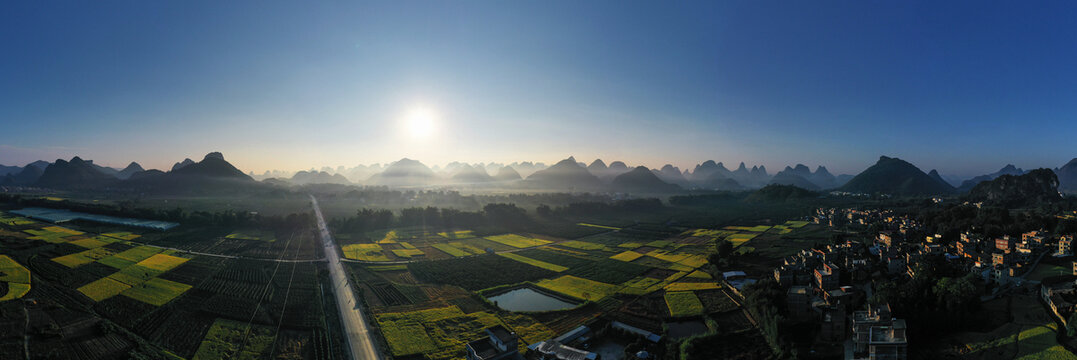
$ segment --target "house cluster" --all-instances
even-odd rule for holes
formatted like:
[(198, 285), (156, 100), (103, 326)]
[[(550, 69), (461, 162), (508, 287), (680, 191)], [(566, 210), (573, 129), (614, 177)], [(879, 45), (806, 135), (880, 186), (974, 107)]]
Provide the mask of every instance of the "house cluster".
[(848, 209), (828, 208), (818, 208), (812, 216), (812, 222), (833, 227), (851, 224), (866, 226), (879, 221), (884, 218), (893, 217), (893, 210), (865, 210), (846, 208)]
[(904, 321), (891, 318), (888, 306), (870, 308), (865, 311), (857, 311), (865, 306), (866, 293), (862, 290), (869, 281), (874, 264), (873, 253), (860, 242), (848, 241), (818, 249), (803, 250), (784, 259), (783, 264), (774, 270), (774, 279), (786, 290), (787, 308), (790, 318), (801, 321), (813, 321), (821, 324), (816, 341), (832, 343), (841, 343), (850, 339), (857, 344), (853, 354), (854, 358), (889, 359), (905, 359), (907, 350)]
[(980, 272), (986, 281), (992, 281), (1002, 284), (1015, 284), (1019, 285), (1024, 281), (1021, 277), (1040, 256), (1050, 254), (1058, 256), (1067, 256), (1072, 254), (1072, 236), (1062, 236), (1056, 242), (1043, 230), (1025, 232), (1019, 237), (1004, 236), (992, 239), (987, 239), (981, 236), (967, 232), (961, 234), (959, 240), (952, 244), (952, 251), (957, 257), (966, 261), (972, 271)]

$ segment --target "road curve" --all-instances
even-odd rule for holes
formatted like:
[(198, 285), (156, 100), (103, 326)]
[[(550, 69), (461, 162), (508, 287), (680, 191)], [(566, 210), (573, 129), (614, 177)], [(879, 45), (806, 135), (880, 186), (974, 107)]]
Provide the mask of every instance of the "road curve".
[(363, 312), (362, 304), (358, 303), (338, 253), (315, 197), (311, 195), (311, 201), (315, 214), (330, 274), (331, 287), (335, 295), (346, 340), (347, 347), (346, 351), (350, 359), (357, 360), (379, 360), (384, 359), (374, 343)]

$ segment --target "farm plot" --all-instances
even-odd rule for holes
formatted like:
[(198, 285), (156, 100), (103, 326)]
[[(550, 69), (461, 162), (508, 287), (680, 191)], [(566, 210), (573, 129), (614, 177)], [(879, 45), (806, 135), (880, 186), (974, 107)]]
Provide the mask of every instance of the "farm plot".
[(30, 290), (31, 276), (29, 270), (22, 266), (6, 255), (0, 255), (0, 282), (7, 282), (8, 291), (0, 298), (0, 302), (10, 300), (21, 298), (27, 294)]
[(138, 246), (98, 260), (99, 263), (118, 269), (122, 269), (146, 259), (156, 254), (160, 253), (162, 249), (150, 246)]
[(536, 283), (537, 286), (562, 294), (570, 296), (574, 298), (585, 300), (597, 300), (605, 297), (617, 291), (618, 286), (586, 279), (570, 275), (565, 275), (554, 279), (550, 279), (542, 280)]
[(507, 258), (538, 267), (556, 272), (562, 272), (570, 268), (564, 266), (553, 264), (519, 255), (512, 253), (504, 253), (499, 255)]
[(692, 291), (678, 291), (676, 292), (667, 292), (664, 296), (667, 306), (672, 317), (681, 317), (702, 315), (704, 308), (702, 303)]
[(98, 302), (119, 294), (124, 291), (130, 288), (130, 286), (121, 282), (108, 278), (103, 278), (83, 286), (77, 289), (80, 292), (96, 302)]
[(461, 231), (440, 232), (436, 234), (447, 239), (460, 239), (475, 238), (476, 236), (474, 235), (472, 230), (459, 230)]
[(20, 226), (34, 224), (34, 221), (29, 219), (17, 216), (7, 216), (7, 214), (3, 212), (0, 212), (0, 223), (2, 223), (11, 226)]
[(488, 236), (485, 239), (517, 248), (525, 248), (549, 244), (551, 241), (523, 236), (514, 234), (504, 234), (506, 235)]
[(426, 254), (422, 250), (416, 249), (395, 249), (391, 251), (395, 256), (407, 259), (414, 257), (423, 256)]
[(416, 278), (424, 282), (455, 285), (474, 291), (496, 286), (536, 280), (549, 277), (556, 276), (556, 272), (496, 255), (481, 255), (467, 258), (458, 258), (417, 262), (408, 263), (408, 268)]
[(577, 225), (582, 226), (597, 228), (611, 230), (621, 230), (621, 228), (610, 226), (586, 223), (577, 223)]
[(521, 337), (520, 346), (550, 338), (555, 334), (546, 327), (526, 316), (511, 314), (496, 315), (482, 311), (466, 314), (456, 306), (447, 307), (407, 312), (377, 314), (375, 317), (394, 357), (402, 357), (420, 354), (429, 359), (453, 359), (459, 357), (458, 353), (466, 343), (482, 337), (485, 328), (501, 324)]
[(114, 253), (110, 250), (103, 248), (95, 248), (72, 254), (53, 258), (52, 261), (61, 264), (70, 268), (73, 268), (87, 264), (113, 255)]
[(217, 319), (206, 335), (194, 356), (193, 359), (260, 359), (266, 356), (275, 338), (274, 329), (267, 326), (250, 325), (237, 321), (225, 319)]
[(225, 238), (230, 239), (271, 242), (276, 241), (275, 235), (271, 231), (251, 230), (246, 230), (244, 231), (239, 231), (231, 233), (225, 236)]
[(603, 244), (581, 241), (573, 240), (569, 240), (556, 245), (580, 250), (601, 251), (613, 252), (617, 251)]
[(676, 282), (665, 286), (666, 291), (671, 292), (684, 291), (707, 290), (714, 290), (719, 289), (722, 287), (716, 283), (712, 282)]
[(192, 288), (192, 286), (158, 278), (153, 278), (120, 293), (123, 295), (152, 305), (159, 306), (166, 304), (186, 291)]
[(467, 256), (475, 254), (465, 250), (459, 247), (448, 244), (433, 244), (432, 247), (448, 254), (454, 257), (460, 257)]
[(349, 244), (343, 246), (342, 249), (344, 256), (349, 259), (365, 261), (391, 261), (383, 252), (381, 245), (377, 244)]
[(606, 259), (602, 259), (583, 266), (574, 268), (564, 274), (572, 275), (602, 283), (615, 284), (619, 284), (630, 280), (648, 271), (648, 267), (621, 261)]
[(40, 229), (34, 229), (24, 230), (24, 232), (33, 236), (29, 237), (30, 240), (40, 240), (51, 243), (63, 243), (68, 241), (68, 237), (78, 236), (84, 233), (77, 231), (57, 226), (48, 226)]
[(630, 262), (635, 260), (643, 256), (643, 254), (638, 253), (634, 251), (629, 250), (610, 257), (612, 259), (618, 260), (626, 262)]

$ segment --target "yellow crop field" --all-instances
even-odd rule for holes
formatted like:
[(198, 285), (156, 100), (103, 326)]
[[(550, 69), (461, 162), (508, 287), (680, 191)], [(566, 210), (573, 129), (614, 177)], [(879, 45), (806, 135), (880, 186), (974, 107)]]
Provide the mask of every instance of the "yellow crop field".
[(381, 246), (377, 244), (350, 244), (342, 246), (342, 250), (346, 258), (365, 261), (390, 261), (390, 259), (384, 254)]
[(567, 267), (542, 261), (511, 253), (501, 253), (500, 256), (524, 263), (556, 272), (562, 272), (569, 269)]
[(101, 247), (106, 245), (109, 243), (93, 238), (86, 238), (78, 240), (72, 241), (69, 243), (75, 245), (85, 248), (90, 249)]
[(16, 226), (29, 225), (35, 222), (31, 220), (26, 218), (16, 216), (10, 217), (6, 216), (6, 213), (0, 212), (0, 223), (6, 224), (12, 226)]
[(570, 296), (576, 298), (586, 300), (598, 300), (616, 292), (618, 288), (617, 286), (569, 275), (565, 275), (554, 279), (546, 279), (539, 281), (536, 285), (552, 291)]
[(626, 242), (628, 243), (624, 243), (617, 245), (617, 246), (621, 248), (634, 249), (641, 247), (645, 244), (637, 242), (636, 242)]
[(275, 236), (272, 232), (268, 231), (252, 230), (242, 231), (235, 232), (225, 236), (225, 238), (230, 239), (272, 242), (276, 240)]
[(395, 230), (391, 230), (386, 233), (382, 239), (377, 241), (376, 243), (379, 244), (388, 244), (397, 243), (396, 239), (398, 238), (397, 233)]
[(719, 289), (722, 287), (716, 283), (710, 282), (677, 282), (665, 286), (665, 290), (670, 292), (683, 291), (710, 290)]
[(188, 259), (169, 255), (157, 254), (137, 263), (136, 265), (162, 272), (166, 272), (190, 260)]
[(407, 242), (399, 242), (400, 246), (401, 246), (405, 249), (417, 249), (415, 246)]
[(85, 233), (78, 231), (58, 226), (48, 226), (41, 229), (43, 230), (55, 233), (62, 233), (70, 235), (81, 235)]
[(80, 292), (96, 302), (99, 302), (119, 294), (124, 291), (130, 288), (128, 285), (109, 278), (103, 278), (83, 286), (77, 289)]
[(621, 253), (609, 257), (612, 259), (628, 262), (633, 261), (643, 256), (643, 254), (638, 253), (634, 251), (628, 250), (630, 251), (625, 251)]
[(449, 239), (461, 239), (472, 238), (476, 237), (471, 230), (460, 230), (462, 231), (440, 232), (436, 234), (440, 236)]
[(551, 243), (551, 241), (541, 239), (531, 238), (514, 234), (503, 234), (505, 235), (490, 236), (485, 238), (489, 240), (517, 248), (525, 248), (543, 245)]
[(676, 253), (671, 253), (665, 250), (653, 250), (645, 255), (669, 262), (676, 263), (683, 261), (691, 256), (690, 254)]
[(696, 270), (686, 276), (690, 278), (703, 279), (712, 279), (711, 275), (705, 272), (700, 270)]
[(698, 268), (708, 263), (708, 261), (705, 256), (701, 255), (691, 255), (676, 263), (688, 266), (694, 268)]
[(8, 283), (8, 292), (4, 296), (0, 297), (0, 302), (5, 301), (17, 299), (24, 297), (31, 289), (31, 285), (27, 283)]
[(122, 269), (144, 260), (155, 254), (160, 253), (162, 249), (149, 246), (141, 246), (126, 250), (111, 256), (97, 260), (100, 263), (118, 269)]

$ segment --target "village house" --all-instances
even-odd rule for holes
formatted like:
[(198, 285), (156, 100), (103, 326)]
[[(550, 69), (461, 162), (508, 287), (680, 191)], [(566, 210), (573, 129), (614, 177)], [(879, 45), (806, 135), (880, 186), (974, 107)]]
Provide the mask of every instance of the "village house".
[(515, 332), (511, 331), (500, 325), (485, 329), (487, 337), (475, 341), (469, 342), (466, 346), (467, 360), (490, 360), (513, 359), (522, 359), (518, 351), (518, 338)]

